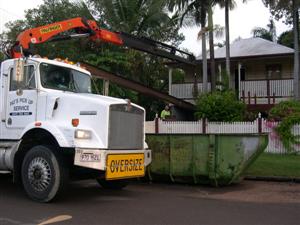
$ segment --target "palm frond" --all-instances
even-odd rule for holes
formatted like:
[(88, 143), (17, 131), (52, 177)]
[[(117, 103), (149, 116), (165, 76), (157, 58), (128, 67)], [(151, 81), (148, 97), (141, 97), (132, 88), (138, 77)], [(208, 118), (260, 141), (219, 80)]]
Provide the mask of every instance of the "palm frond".
[(222, 38), (224, 35), (225, 31), (225, 27), (218, 24), (215, 24), (213, 29), (214, 35), (217, 39)]

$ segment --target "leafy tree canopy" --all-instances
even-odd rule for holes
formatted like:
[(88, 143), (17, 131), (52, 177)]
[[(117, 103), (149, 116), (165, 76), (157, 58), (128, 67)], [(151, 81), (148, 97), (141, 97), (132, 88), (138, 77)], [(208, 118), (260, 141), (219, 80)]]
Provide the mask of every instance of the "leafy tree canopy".
[(94, 9), (93, 12), (96, 17), (106, 26), (111, 29), (126, 32), (138, 36), (152, 37), (150, 38), (164, 42), (170, 42), (174, 45), (178, 46), (184, 39), (184, 36), (178, 32), (180, 27), (178, 25), (179, 16), (176, 13), (171, 17), (166, 10), (166, 4), (165, 0), (88, 0), (88, 1)]
[(252, 30), (253, 37), (259, 37), (267, 40), (272, 41), (272, 34), (266, 29), (261, 27), (257, 27)]
[(285, 46), (292, 48), (294, 48), (294, 35), (293, 30), (288, 30), (290, 31), (286, 31), (280, 34), (280, 36), (278, 38), (278, 43)]
[[(113, 30), (128, 32), (135, 35), (148, 37), (156, 40), (170, 43), (177, 46), (184, 40), (184, 36), (179, 34), (178, 16), (175, 14), (170, 17), (162, 0), (86, 0), (85, 3), (81, 1), (74, 2), (69, 0), (44, 0), (44, 3), (37, 7), (26, 11), (24, 20), (19, 20), (11, 22), (7, 24), (7, 31), (1, 34), (0, 38), (1, 46), (13, 43), (19, 33), (26, 29), (76, 17), (84, 17), (88, 19), (92, 19), (96, 16), (99, 26)], [(81, 39), (68, 41), (47, 43), (35, 46), (37, 54), (51, 58), (61, 57), (76, 61), (86, 61), (101, 68), (140, 82), (145, 85), (152, 87), (159, 90), (166, 91), (167, 87), (166, 83), (167, 71), (163, 59), (140, 52), (105, 43), (95, 43)], [(156, 112), (153, 110), (159, 110), (163, 107), (163, 103), (155, 99), (140, 95), (132, 91), (111, 84), (110, 95), (125, 98), (130, 98), (135, 102), (145, 107), (147, 111), (148, 118), (153, 118)], [(96, 83), (100, 92), (102, 88), (102, 81), (98, 80)]]
[(269, 24), (267, 24), (267, 29), (262, 27), (257, 27), (252, 30), (253, 37), (258, 37), (271, 41), (273, 41), (273, 39), (276, 39), (276, 28), (273, 20), (271, 18)]
[[(80, 2), (73, 3), (68, 0), (44, 0), (44, 4), (41, 5), (36, 8), (30, 9), (25, 12), (25, 20), (18, 20), (7, 23), (6, 26), (8, 31), (1, 34), (2, 45), (5, 41), (6, 48), (14, 42), (19, 34), (24, 30), (48, 24), (55, 22), (72, 18), (77, 17), (83, 17), (91, 19), (92, 17), (88, 9), (84, 3)], [(82, 51), (86, 50), (86, 46), (83, 46), (82, 42), (76, 40), (72, 41), (66, 42), (47, 43), (37, 46), (35, 46), (36, 50), (35, 52), (43, 56), (47, 56), (51, 58), (60, 57), (65, 57), (70, 58), (74, 60), (78, 60), (82, 59), (81, 55)]]
[[(288, 24), (292, 24), (292, 1), (294, 0), (262, 0), (265, 6), (269, 8), (271, 13), (275, 18), (276, 20), (285, 19), (285, 23)], [(298, 3), (299, 5), (299, 0), (296, 0)]]

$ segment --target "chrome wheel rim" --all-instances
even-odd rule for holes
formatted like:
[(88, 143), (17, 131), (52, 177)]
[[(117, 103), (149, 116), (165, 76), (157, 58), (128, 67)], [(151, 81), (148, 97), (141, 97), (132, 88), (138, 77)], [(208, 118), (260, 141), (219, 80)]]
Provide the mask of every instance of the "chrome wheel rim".
[(44, 158), (40, 157), (35, 157), (30, 163), (28, 169), (28, 176), (29, 182), (34, 189), (39, 192), (44, 191), (49, 187), (51, 180), (52, 176), (51, 169), (49, 164)]

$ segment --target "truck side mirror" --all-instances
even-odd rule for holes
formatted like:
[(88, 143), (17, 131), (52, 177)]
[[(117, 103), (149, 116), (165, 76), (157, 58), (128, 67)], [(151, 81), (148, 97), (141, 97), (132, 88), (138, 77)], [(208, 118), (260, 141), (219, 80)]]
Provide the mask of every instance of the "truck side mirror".
[(23, 81), (24, 79), (24, 70), (25, 60), (20, 58), (18, 59), (14, 62), (14, 67), (13, 78), (12, 80), (17, 82), (19, 83)]
[(25, 71), (24, 73), (25, 60), (21, 58), (15, 60), (14, 64), (14, 68), (12, 76), (13, 76), (11, 80), (14, 82), (17, 90), (17, 92), (22, 92), (22, 88), (24, 87), (24, 79)]

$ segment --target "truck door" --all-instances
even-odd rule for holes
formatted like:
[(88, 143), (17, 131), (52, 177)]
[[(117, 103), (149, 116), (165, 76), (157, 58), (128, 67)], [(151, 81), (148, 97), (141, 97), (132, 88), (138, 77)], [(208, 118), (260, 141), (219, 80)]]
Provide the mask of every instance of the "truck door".
[(15, 81), (13, 77), (14, 72), (17, 68), (14, 66), (9, 69), (9, 75), (8, 79), (9, 81), (8, 86), (7, 100), (6, 115), (6, 127), (9, 129), (17, 129), (14, 133), (16, 137), (14, 138), (18, 139), (21, 132), (24, 127), (36, 120), (36, 108), (37, 98), (36, 75), (36, 65), (32, 64), (28, 64), (24, 66), (24, 72), (21, 80)]

